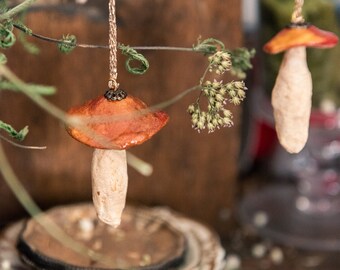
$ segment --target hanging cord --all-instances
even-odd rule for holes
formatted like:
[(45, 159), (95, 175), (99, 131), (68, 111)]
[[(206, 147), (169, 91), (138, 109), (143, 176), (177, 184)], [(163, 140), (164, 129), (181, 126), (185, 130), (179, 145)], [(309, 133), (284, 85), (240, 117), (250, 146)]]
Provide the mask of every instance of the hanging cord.
[(303, 4), (304, 6), (304, 0), (295, 0), (295, 4), (293, 13), (291, 18), (291, 22), (294, 24), (302, 24), (306, 21), (305, 20), (302, 14)]
[(115, 0), (109, 0), (109, 49), (110, 53), (109, 62), (109, 81), (108, 85), (109, 89), (113, 90), (117, 90), (119, 86), (117, 82), (117, 29), (116, 21), (115, 6)]

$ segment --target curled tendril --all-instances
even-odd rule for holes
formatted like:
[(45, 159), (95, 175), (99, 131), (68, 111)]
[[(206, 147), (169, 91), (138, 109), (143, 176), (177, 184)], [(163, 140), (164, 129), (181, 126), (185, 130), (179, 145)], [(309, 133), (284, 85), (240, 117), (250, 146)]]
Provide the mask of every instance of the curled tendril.
[(12, 25), (10, 24), (2, 25), (1, 23), (0, 28), (0, 48), (5, 49), (9, 48), (13, 46), (16, 40), (15, 36), (12, 31), (13, 29)]
[(211, 38), (209, 38), (202, 41), (201, 38), (200, 40), (199, 38), (197, 44), (193, 46), (193, 51), (200, 52), (204, 54), (204, 55), (208, 55), (216, 53), (219, 50), (225, 50), (225, 46), (223, 42), (217, 39)]
[[(147, 59), (141, 54), (139, 53), (135, 50), (128, 46), (120, 44), (119, 47), (119, 49), (121, 49), (123, 55), (125, 55), (128, 57), (125, 63), (126, 68), (128, 71), (129, 72), (136, 75), (141, 75), (145, 73), (148, 69), (149, 67), (149, 63)], [(131, 61), (137, 61), (141, 64), (137, 67), (132, 67), (131, 65)]]

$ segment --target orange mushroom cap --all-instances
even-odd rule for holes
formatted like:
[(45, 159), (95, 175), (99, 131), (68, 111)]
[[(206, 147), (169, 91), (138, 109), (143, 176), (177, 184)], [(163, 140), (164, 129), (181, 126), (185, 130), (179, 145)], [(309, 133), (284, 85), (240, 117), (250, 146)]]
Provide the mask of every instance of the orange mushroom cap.
[(338, 37), (334, 33), (322, 30), (312, 25), (298, 25), (294, 24), (282, 30), (273, 37), (270, 41), (265, 44), (263, 48), (265, 52), (272, 54), (276, 54), (286, 50), (290, 48), (299, 46), (319, 48), (330, 48), (335, 46), (338, 42)]
[[(108, 100), (103, 95), (88, 102), (81, 106), (71, 108), (68, 112), (69, 116), (80, 116), (89, 117), (90, 122), (85, 126), (90, 130), (88, 132), (80, 127), (79, 128), (70, 126), (66, 127), (69, 134), (75, 139), (91, 147), (105, 149), (110, 149), (123, 150), (142, 143), (149, 139), (161, 129), (168, 122), (169, 116), (164, 112), (160, 111), (152, 112), (147, 110), (147, 105), (136, 97), (128, 96), (124, 99), (117, 101)], [(97, 122), (94, 117), (104, 117)], [(108, 118), (112, 116), (112, 121)]]

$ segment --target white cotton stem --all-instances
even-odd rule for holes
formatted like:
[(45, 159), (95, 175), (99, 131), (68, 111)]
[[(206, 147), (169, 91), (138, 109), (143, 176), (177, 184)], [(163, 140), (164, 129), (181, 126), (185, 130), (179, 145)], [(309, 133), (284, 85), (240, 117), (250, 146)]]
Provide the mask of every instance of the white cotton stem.
[(312, 77), (307, 65), (306, 54), (306, 47), (297, 47), (286, 50), (272, 93), (272, 102), (274, 113), (276, 131), (281, 145), (290, 153), (299, 153), (305, 145), (308, 138), (309, 121), (311, 110), (312, 84)]
[(116, 227), (120, 225), (122, 212), (125, 206), (128, 182), (127, 167), (126, 150), (111, 150), (95, 149), (93, 154), (92, 165), (92, 195), (94, 206), (96, 210), (98, 218), (106, 224)]

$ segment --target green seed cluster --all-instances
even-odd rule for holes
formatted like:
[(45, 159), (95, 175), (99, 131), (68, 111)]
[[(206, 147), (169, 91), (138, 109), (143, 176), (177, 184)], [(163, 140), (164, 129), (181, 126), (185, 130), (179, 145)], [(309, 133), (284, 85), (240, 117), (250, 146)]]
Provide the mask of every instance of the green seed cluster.
[(230, 110), (226, 109), (225, 106), (228, 102), (237, 105), (245, 98), (245, 92), (247, 89), (243, 81), (233, 81), (223, 85), (223, 81), (218, 81), (214, 80), (214, 82), (206, 81), (202, 87), (202, 94), (207, 98), (208, 104), (207, 111), (202, 111), (199, 105), (198, 101), (192, 104), (188, 108), (188, 112), (191, 116), (192, 127), (198, 131), (205, 130), (203, 129), (207, 128), (209, 133), (213, 132), (217, 129), (224, 127), (229, 127), (233, 125), (233, 121), (232, 120), (233, 116)]

